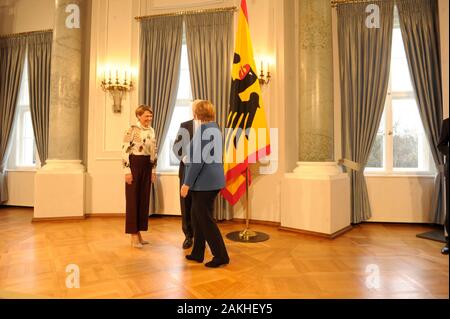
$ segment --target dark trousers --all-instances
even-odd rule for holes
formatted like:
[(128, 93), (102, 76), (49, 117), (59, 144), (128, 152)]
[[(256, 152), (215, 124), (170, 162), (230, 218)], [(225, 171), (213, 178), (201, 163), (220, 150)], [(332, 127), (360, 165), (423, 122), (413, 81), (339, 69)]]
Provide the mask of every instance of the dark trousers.
[(194, 233), (192, 225), (192, 218), (191, 214), (192, 202), (192, 197), (190, 191), (185, 199), (180, 197), (181, 212), (182, 218), (182, 229), (184, 234), (186, 238), (191, 238), (191, 240), (194, 236)]
[(445, 182), (446, 188), (445, 192), (446, 194), (445, 198), (446, 202), (446, 209), (445, 226), (447, 234), (446, 241), (447, 239), (447, 245), (449, 242), (449, 233), (450, 235), (449, 228), (449, 201), (450, 203), (449, 194), (450, 190), (449, 186), (449, 182), (450, 180), (448, 174), (449, 170), (448, 169), (448, 161), (447, 164), (445, 177), (446, 183)]
[(152, 167), (149, 156), (142, 156), (130, 155), (130, 165), (133, 178), (132, 185), (126, 184), (126, 234), (135, 234), (141, 231), (147, 231), (148, 229), (150, 192), (151, 188), (151, 175)]
[(222, 262), (229, 262), (229, 257), (221, 233), (213, 217), (214, 205), (215, 199), (219, 191), (192, 191), (192, 213), (194, 229), (194, 246), (191, 255), (197, 259), (204, 259), (205, 242), (207, 242), (214, 257), (212, 260)]
[[(189, 192), (186, 198), (182, 198), (180, 195), (180, 202), (182, 222), (182, 229), (184, 234), (186, 238), (193, 238), (194, 234), (192, 223), (192, 215), (191, 211), (192, 205), (192, 199), (191, 192)], [(184, 180), (184, 165), (180, 170), (180, 189), (182, 185)]]

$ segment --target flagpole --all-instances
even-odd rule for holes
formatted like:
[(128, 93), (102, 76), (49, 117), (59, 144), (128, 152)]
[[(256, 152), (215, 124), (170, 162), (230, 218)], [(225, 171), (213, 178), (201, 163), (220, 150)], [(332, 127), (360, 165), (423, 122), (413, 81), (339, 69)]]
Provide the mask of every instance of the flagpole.
[[(246, 0), (241, 0), (241, 5), (239, 17), (235, 51), (235, 58), (233, 65), (232, 83), (235, 88), (231, 90), (231, 101), (236, 103), (230, 103), (230, 110), (228, 122), (232, 129), (247, 128), (267, 128), (262, 102), (260, 99), (243, 101), (238, 92), (248, 89), (252, 91), (252, 95), (255, 94), (261, 97), (262, 93), (258, 81), (257, 76), (255, 79), (256, 70), (251, 42), (248, 21), (248, 13)], [(249, 165), (247, 162), (245, 170), (245, 188), (246, 193), (245, 214), (245, 229), (242, 231), (235, 231), (227, 234), (227, 238), (234, 241), (250, 243), (261, 242), (270, 239), (267, 234), (250, 230), (250, 210), (251, 206), (249, 197), (250, 175)], [(237, 163), (233, 166), (228, 163), (224, 170), (227, 178), (226, 192), (228, 201), (234, 205), (242, 196), (243, 181), (241, 176), (244, 172), (240, 170), (240, 164), (244, 166), (244, 163)], [(233, 155), (233, 159), (239, 147), (239, 138), (245, 139), (250, 137), (249, 136), (233, 135), (227, 137), (235, 139), (235, 143), (228, 143), (225, 145), (232, 145), (226, 148), (227, 155)], [(250, 148), (246, 153), (248, 158), (249, 154), (258, 154), (258, 149)], [(233, 168), (233, 177), (227, 176)], [(252, 83), (256, 83), (256, 86), (249, 89)], [(244, 46), (243, 41), (249, 42)], [(250, 112), (254, 113), (250, 119)], [(243, 143), (244, 147), (248, 144)], [(230, 150), (233, 154), (229, 154)]]
[(247, 166), (246, 171), (246, 230), (250, 229), (249, 228), (250, 216), (250, 212), (249, 195), (249, 182), (248, 178), (249, 170)]
[(247, 166), (246, 171), (246, 225), (245, 230), (241, 231), (239, 235), (240, 239), (248, 241), (252, 238), (257, 236), (257, 234), (249, 229), (250, 219), (250, 210), (249, 189), (249, 177), (248, 179), (249, 173), (249, 169)]
[(249, 176), (250, 172), (248, 166), (245, 171), (246, 173), (246, 206), (245, 204), (246, 212), (246, 218), (245, 229), (242, 231), (235, 231), (230, 233), (226, 235), (227, 238), (233, 241), (251, 243), (255, 243), (265, 241), (271, 237), (269, 235), (262, 232), (257, 232), (250, 230), (250, 212), (249, 187), (249, 183), (250, 185)]

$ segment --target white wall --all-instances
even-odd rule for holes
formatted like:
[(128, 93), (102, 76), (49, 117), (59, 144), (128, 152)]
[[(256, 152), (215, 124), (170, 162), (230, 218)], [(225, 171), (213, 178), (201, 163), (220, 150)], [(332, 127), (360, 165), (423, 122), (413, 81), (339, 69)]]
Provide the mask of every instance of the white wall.
[(1, 17), (0, 22), (0, 34), (6, 34), (26, 32), (32, 31), (52, 29), (54, 22), (54, 0), (9, 0), (0, 2), (0, 13)]
[(92, 11), (89, 86), (88, 116), (89, 120), (87, 136), (88, 143), (87, 148), (87, 169), (88, 173), (86, 185), (86, 213), (90, 214), (115, 213), (124, 213), (124, 189), (123, 176), (120, 169), (120, 147), (121, 135), (130, 121), (131, 104), (137, 105), (137, 94), (135, 93), (123, 103), (124, 108), (122, 114), (114, 114), (111, 109), (111, 103), (100, 88), (100, 77), (103, 65), (107, 63), (114, 65), (132, 65), (137, 63), (136, 59), (132, 60), (132, 51), (137, 52), (132, 40), (132, 27), (136, 26), (132, 17), (139, 15), (139, 3), (135, 1), (126, 1), (114, 0), (108, 1), (100, 0), (92, 3)]
[[(54, 21), (53, 22), (54, 0), (2, 0), (0, 3), (0, 35), (25, 32), (52, 29)], [(34, 180), (35, 172), (31, 171), (10, 171), (7, 178), (9, 199), (5, 204), (12, 206), (25, 206), (30, 207), (34, 206)]]
[[(133, 114), (137, 101), (137, 92), (133, 93), (131, 99), (125, 100), (123, 113), (118, 115), (111, 112), (111, 102), (100, 89), (97, 77), (98, 71), (106, 64), (131, 65), (136, 68), (138, 64), (138, 23), (133, 19), (136, 16), (203, 8), (239, 6), (240, 0), (207, 0), (173, 1), (161, 0), (157, 1), (135, 0), (131, 1), (113, 0), (98, 0), (93, 6), (91, 42), (91, 65), (89, 115), (89, 138), (88, 153), (87, 214), (124, 213), (124, 187), (120, 157), (120, 142), (124, 131), (130, 123), (136, 121)], [(266, 55), (273, 56), (277, 60), (277, 50), (283, 47), (283, 41), (278, 36), (282, 32), (275, 26), (282, 24), (281, 17), (277, 13), (277, 0), (248, 0), (248, 6), (255, 56)], [(280, 188), (280, 174), (273, 176), (255, 177), (252, 189), (253, 218), (274, 221), (279, 221), (279, 191), (272, 191)], [(162, 190), (160, 199), (161, 207), (160, 214), (179, 214), (178, 178), (176, 174), (159, 174), (158, 187)], [(278, 81), (277, 70), (272, 66), (273, 82), (263, 92), (266, 111), (271, 127), (283, 127), (283, 108), (280, 102), (282, 93), (277, 96), (272, 92), (283, 83)], [(237, 205), (235, 217), (243, 217), (242, 205)]]
[[(269, 127), (278, 129), (278, 141), (271, 139), (271, 146), (274, 153), (278, 152), (278, 161), (273, 160), (271, 165), (278, 166), (277, 172), (272, 175), (259, 175), (257, 166), (252, 168), (253, 182), (249, 192), (250, 204), (250, 218), (256, 220), (280, 222), (281, 206), (281, 186), (286, 168), (286, 150), (289, 146), (285, 144), (287, 127), (285, 125), (285, 117), (295, 111), (296, 106), (285, 102), (285, 87), (286, 83), (284, 70), (285, 66), (291, 67), (291, 61), (285, 61), (284, 22), (284, 2), (277, 0), (247, 0), (251, 35), (255, 56), (268, 55), (272, 57), (275, 64), (272, 68), (272, 81), (269, 85), (262, 88), (263, 92), (264, 105)], [(245, 218), (245, 197), (234, 208), (234, 218)], [(274, 149), (277, 144), (278, 150)], [(236, 5), (240, 4), (239, 0)]]
[[(98, 74), (104, 64), (130, 65), (137, 68), (139, 28), (134, 16), (178, 11), (183, 9), (239, 6), (239, 0), (103, 0), (92, 1), (92, 13), (89, 76), (86, 98), (88, 123), (84, 133), (88, 142), (84, 152), (87, 169), (86, 196), (86, 214), (111, 214), (124, 212), (124, 186), (120, 158), (120, 142), (123, 132), (130, 123), (135, 121), (133, 111), (137, 103), (137, 91), (125, 101), (122, 114), (112, 114), (110, 101), (100, 89)], [(287, 138), (294, 130), (286, 120), (292, 118), (296, 111), (295, 106), (285, 95), (290, 86), (288, 70), (292, 65), (290, 54), (285, 62), (285, 50), (292, 47), (284, 41), (284, 29), (292, 26), (285, 24), (283, 8), (286, 1), (272, 0), (248, 0), (249, 19), (255, 55), (272, 55), (275, 64), (272, 68), (273, 79), (271, 84), (263, 88), (264, 103), (270, 127), (279, 128), (279, 168), (277, 174), (269, 176), (255, 176), (250, 192), (253, 219), (280, 222), (281, 181), (284, 173), (292, 170), (296, 162), (293, 140)], [(368, 180), (369, 194), (373, 210), (373, 221), (397, 221), (422, 222), (427, 211), (432, 184), (429, 178), (418, 177), (376, 178), (371, 176)], [(26, 0), (10, 1), (0, 0), (0, 33), (4, 34), (53, 28), (53, 0)], [(162, 214), (179, 214), (178, 177), (172, 174), (159, 175), (159, 185), (162, 189)], [(33, 177), (29, 173), (20, 177), (16, 174), (11, 174), (9, 180), (10, 187), (20, 184), (32, 185)], [(34, 197), (32, 189), (25, 193), (12, 193), (11, 203), (31, 203)], [(448, 39), (448, 1), (441, 1), (441, 24), (447, 27), (441, 38)], [(444, 90), (448, 106), (448, 41), (443, 41), (443, 54), (447, 80)], [(235, 217), (244, 218), (243, 201), (235, 206)], [(337, 116), (339, 112), (339, 93), (335, 100)], [(392, 198), (386, 196), (385, 189), (391, 189)], [(12, 3), (10, 7), (3, 7), (3, 3)], [(339, 142), (335, 152), (339, 158)], [(340, 138), (337, 133), (336, 139), (338, 143)], [(12, 11), (14, 19), (9, 17)]]
[(33, 171), (9, 171), (7, 175), (8, 195), (8, 200), (4, 205), (13, 206), (34, 207), (34, 178), (36, 173)]
[(433, 222), (430, 210), (434, 186), (434, 176), (366, 176), (370, 205), (371, 203), (372, 215), (370, 222), (390, 222), (423, 223), (429, 223)]

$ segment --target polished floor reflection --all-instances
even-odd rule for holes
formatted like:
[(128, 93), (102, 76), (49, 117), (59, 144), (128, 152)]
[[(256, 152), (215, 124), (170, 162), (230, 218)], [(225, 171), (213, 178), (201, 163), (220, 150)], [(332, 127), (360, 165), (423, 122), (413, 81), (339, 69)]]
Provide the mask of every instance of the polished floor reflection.
[[(154, 218), (150, 219), (150, 231), (144, 236), (151, 244), (140, 250), (131, 248), (128, 237), (124, 235), (124, 218), (90, 218), (84, 221), (31, 223), (32, 209), (2, 208), (0, 214), (0, 297), (79, 298), (285, 298), (293, 299), (304, 298), (449, 298), (449, 257), (440, 255), (441, 243), (415, 238), (416, 234), (427, 231), (429, 227), (417, 225), (379, 224), (363, 224), (334, 240), (325, 239), (282, 231), (272, 226), (258, 225), (253, 228), (271, 235), (270, 241), (253, 244), (235, 242), (225, 239), (231, 260), (228, 266), (218, 269), (207, 269), (204, 265), (186, 261), (181, 247), (183, 240), (179, 217)], [(80, 268), (80, 289), (70, 289), (66, 288), (66, 267), (72, 263)], [(219, 224), (223, 235), (243, 228), (240, 223), (229, 222)], [(208, 251), (205, 262), (211, 257)]]

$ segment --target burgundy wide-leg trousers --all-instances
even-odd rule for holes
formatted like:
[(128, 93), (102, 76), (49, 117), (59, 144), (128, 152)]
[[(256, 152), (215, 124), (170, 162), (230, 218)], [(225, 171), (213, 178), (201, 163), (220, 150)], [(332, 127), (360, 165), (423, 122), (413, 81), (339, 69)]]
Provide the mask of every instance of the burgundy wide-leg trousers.
[(151, 185), (151, 178), (152, 166), (149, 156), (144, 156), (130, 155), (130, 165), (133, 178), (132, 185), (126, 184), (126, 234), (135, 234), (141, 231), (148, 231), (149, 211), (149, 205)]

